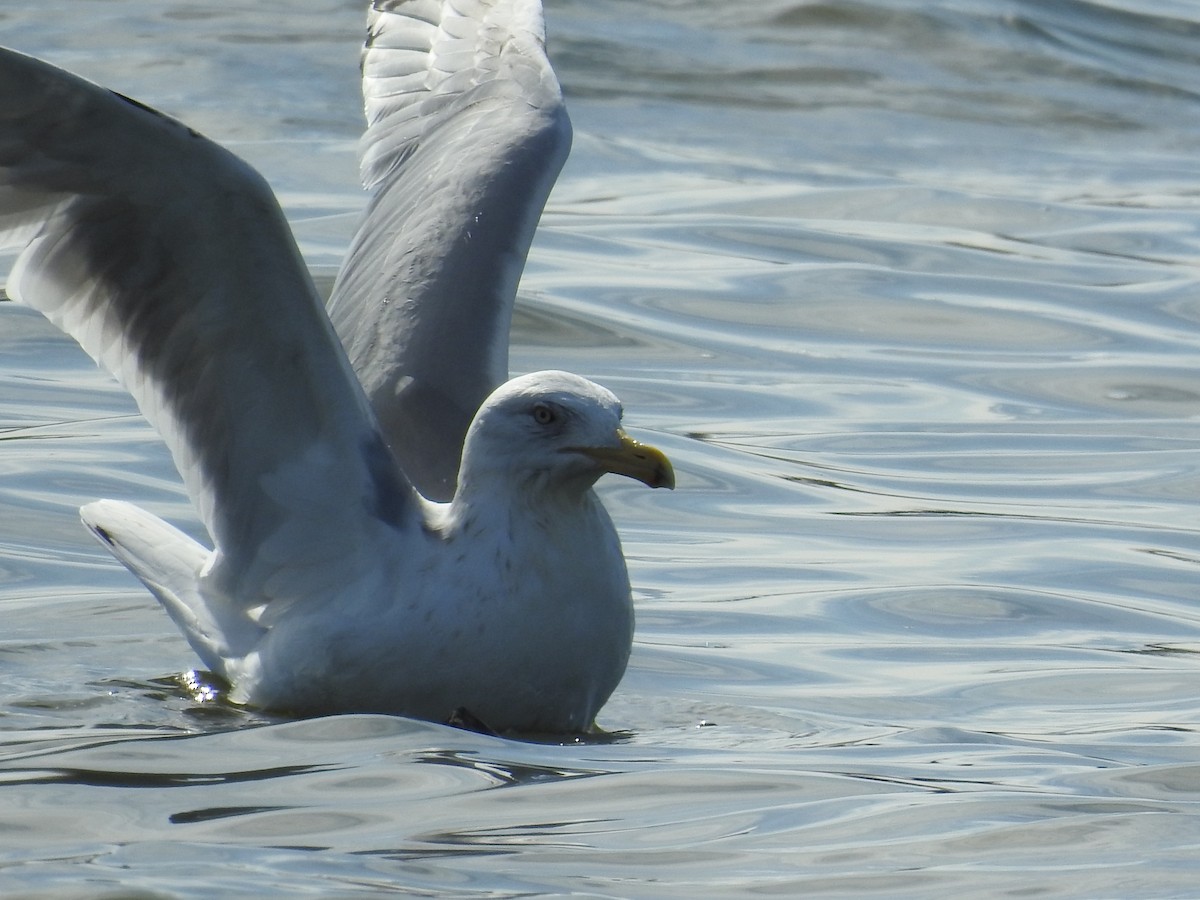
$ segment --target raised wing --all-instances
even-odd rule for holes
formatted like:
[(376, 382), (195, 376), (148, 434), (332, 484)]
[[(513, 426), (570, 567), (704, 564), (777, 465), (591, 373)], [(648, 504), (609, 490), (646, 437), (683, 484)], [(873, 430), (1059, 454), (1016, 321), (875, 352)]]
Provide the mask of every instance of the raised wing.
[(569, 150), (571, 133), (559, 86), (545, 54), (541, 5), (533, 0), (376, 0), (369, 15), (369, 36), (363, 58), (363, 84), (368, 124), (362, 147), (362, 176), (373, 195), (329, 302), (330, 315), (401, 467), (421, 492), (434, 499), (447, 499), (453, 494), (463, 437), (477, 406), (507, 376), (509, 327), (516, 289), (539, 216)]
[(303, 579), (293, 568), (285, 577), (281, 568), (300, 560), (315, 572), (355, 547), (374, 521), (395, 525), (416, 519), (416, 501), (384, 446), (368, 404), (335, 336), (270, 188), (247, 164), (177, 122), (84, 80), (24, 55), (0, 50), (0, 244), (23, 246), (8, 283), (9, 294), (44, 313), (120, 379), (167, 443), (192, 500), (217, 546), (220, 572), (235, 595), (262, 600)]

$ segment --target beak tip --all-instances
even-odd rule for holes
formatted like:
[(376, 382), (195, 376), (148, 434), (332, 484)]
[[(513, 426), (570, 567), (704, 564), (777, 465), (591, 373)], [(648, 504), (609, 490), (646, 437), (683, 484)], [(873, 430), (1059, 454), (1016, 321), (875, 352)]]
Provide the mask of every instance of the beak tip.
[(637, 455), (643, 464), (641, 473), (631, 473), (649, 487), (653, 489), (664, 488), (672, 491), (676, 485), (674, 469), (669, 459), (659, 449), (642, 444), (635, 444), (637, 451)]
[(654, 489), (663, 488), (670, 490), (674, 490), (676, 486), (675, 474), (672, 465), (664, 458), (662, 464), (652, 480), (647, 482), (649, 486)]

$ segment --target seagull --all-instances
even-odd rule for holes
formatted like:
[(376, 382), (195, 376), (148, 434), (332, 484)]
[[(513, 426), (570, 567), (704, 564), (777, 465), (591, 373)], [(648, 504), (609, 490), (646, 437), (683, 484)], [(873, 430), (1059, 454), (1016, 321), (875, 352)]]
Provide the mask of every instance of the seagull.
[(364, 712), (479, 723), (500, 733), (586, 733), (625, 672), (634, 628), (630, 583), (616, 530), (592, 487), (607, 472), (672, 489), (675, 477), (666, 455), (623, 431), (621, 403), (610, 391), (576, 374), (545, 370), (507, 380), (508, 334), (516, 288), (538, 218), (569, 149), (571, 131), (560, 88), (545, 52), (543, 13), (538, 0), (374, 0), (362, 62), (367, 127), (361, 146), (361, 173), (370, 198), (327, 307), (323, 304), (274, 195), (262, 177), (234, 154), (151, 108), (16, 51), (0, 50), (0, 245), (19, 249), (6, 288), (11, 297), (42, 312), (121, 382), (167, 445), (212, 548), (127, 501), (99, 500), (81, 508), (83, 522), (161, 603), (208, 670), (225, 680), (234, 703), (295, 715)]

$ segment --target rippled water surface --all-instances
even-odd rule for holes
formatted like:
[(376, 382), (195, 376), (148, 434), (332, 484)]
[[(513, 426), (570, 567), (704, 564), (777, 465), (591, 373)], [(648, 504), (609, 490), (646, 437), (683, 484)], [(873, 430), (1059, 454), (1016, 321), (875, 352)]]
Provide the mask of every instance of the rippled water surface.
[[(620, 739), (571, 747), (519, 743), (383, 716), (286, 721), (203, 702), (178, 678), (195, 660), (153, 599), (82, 531), (76, 507), (100, 495), (136, 501), (192, 530), (198, 527), (165, 451), (123, 392), (35, 313), (0, 302), (0, 892), (210, 897), (264, 893), (730, 897), (740, 895), (1155, 897), (1195, 895), (1200, 868), (1200, 608), (1200, 232), (1200, 10), (1189, 0), (561, 0), (548, 0), (549, 43), (576, 123), (575, 150), (546, 212), (522, 287), (513, 369), (568, 367), (609, 384), (625, 399), (629, 427), (672, 454), (680, 486), (671, 496), (615, 481), (601, 486), (626, 542), (640, 619), (631, 670), (600, 718)], [(331, 278), (363, 200), (356, 187), (358, 1), (45, 0), (0, 10), (0, 38), (174, 114), (250, 159), (275, 185), (316, 275)]]

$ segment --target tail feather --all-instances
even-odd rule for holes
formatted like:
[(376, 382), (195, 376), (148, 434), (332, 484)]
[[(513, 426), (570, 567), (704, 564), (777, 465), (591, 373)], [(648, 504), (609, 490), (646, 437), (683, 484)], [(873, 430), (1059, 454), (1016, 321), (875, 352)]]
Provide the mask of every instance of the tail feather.
[(118, 560), (143, 582), (163, 606), (208, 668), (230, 681), (234, 681), (231, 666), (250, 652), (264, 631), (244, 611), (221, 597), (215, 597), (203, 591), (202, 576), (212, 554), (208, 549), (163, 520), (132, 504), (100, 499), (81, 508), (81, 517), (84, 523)]

